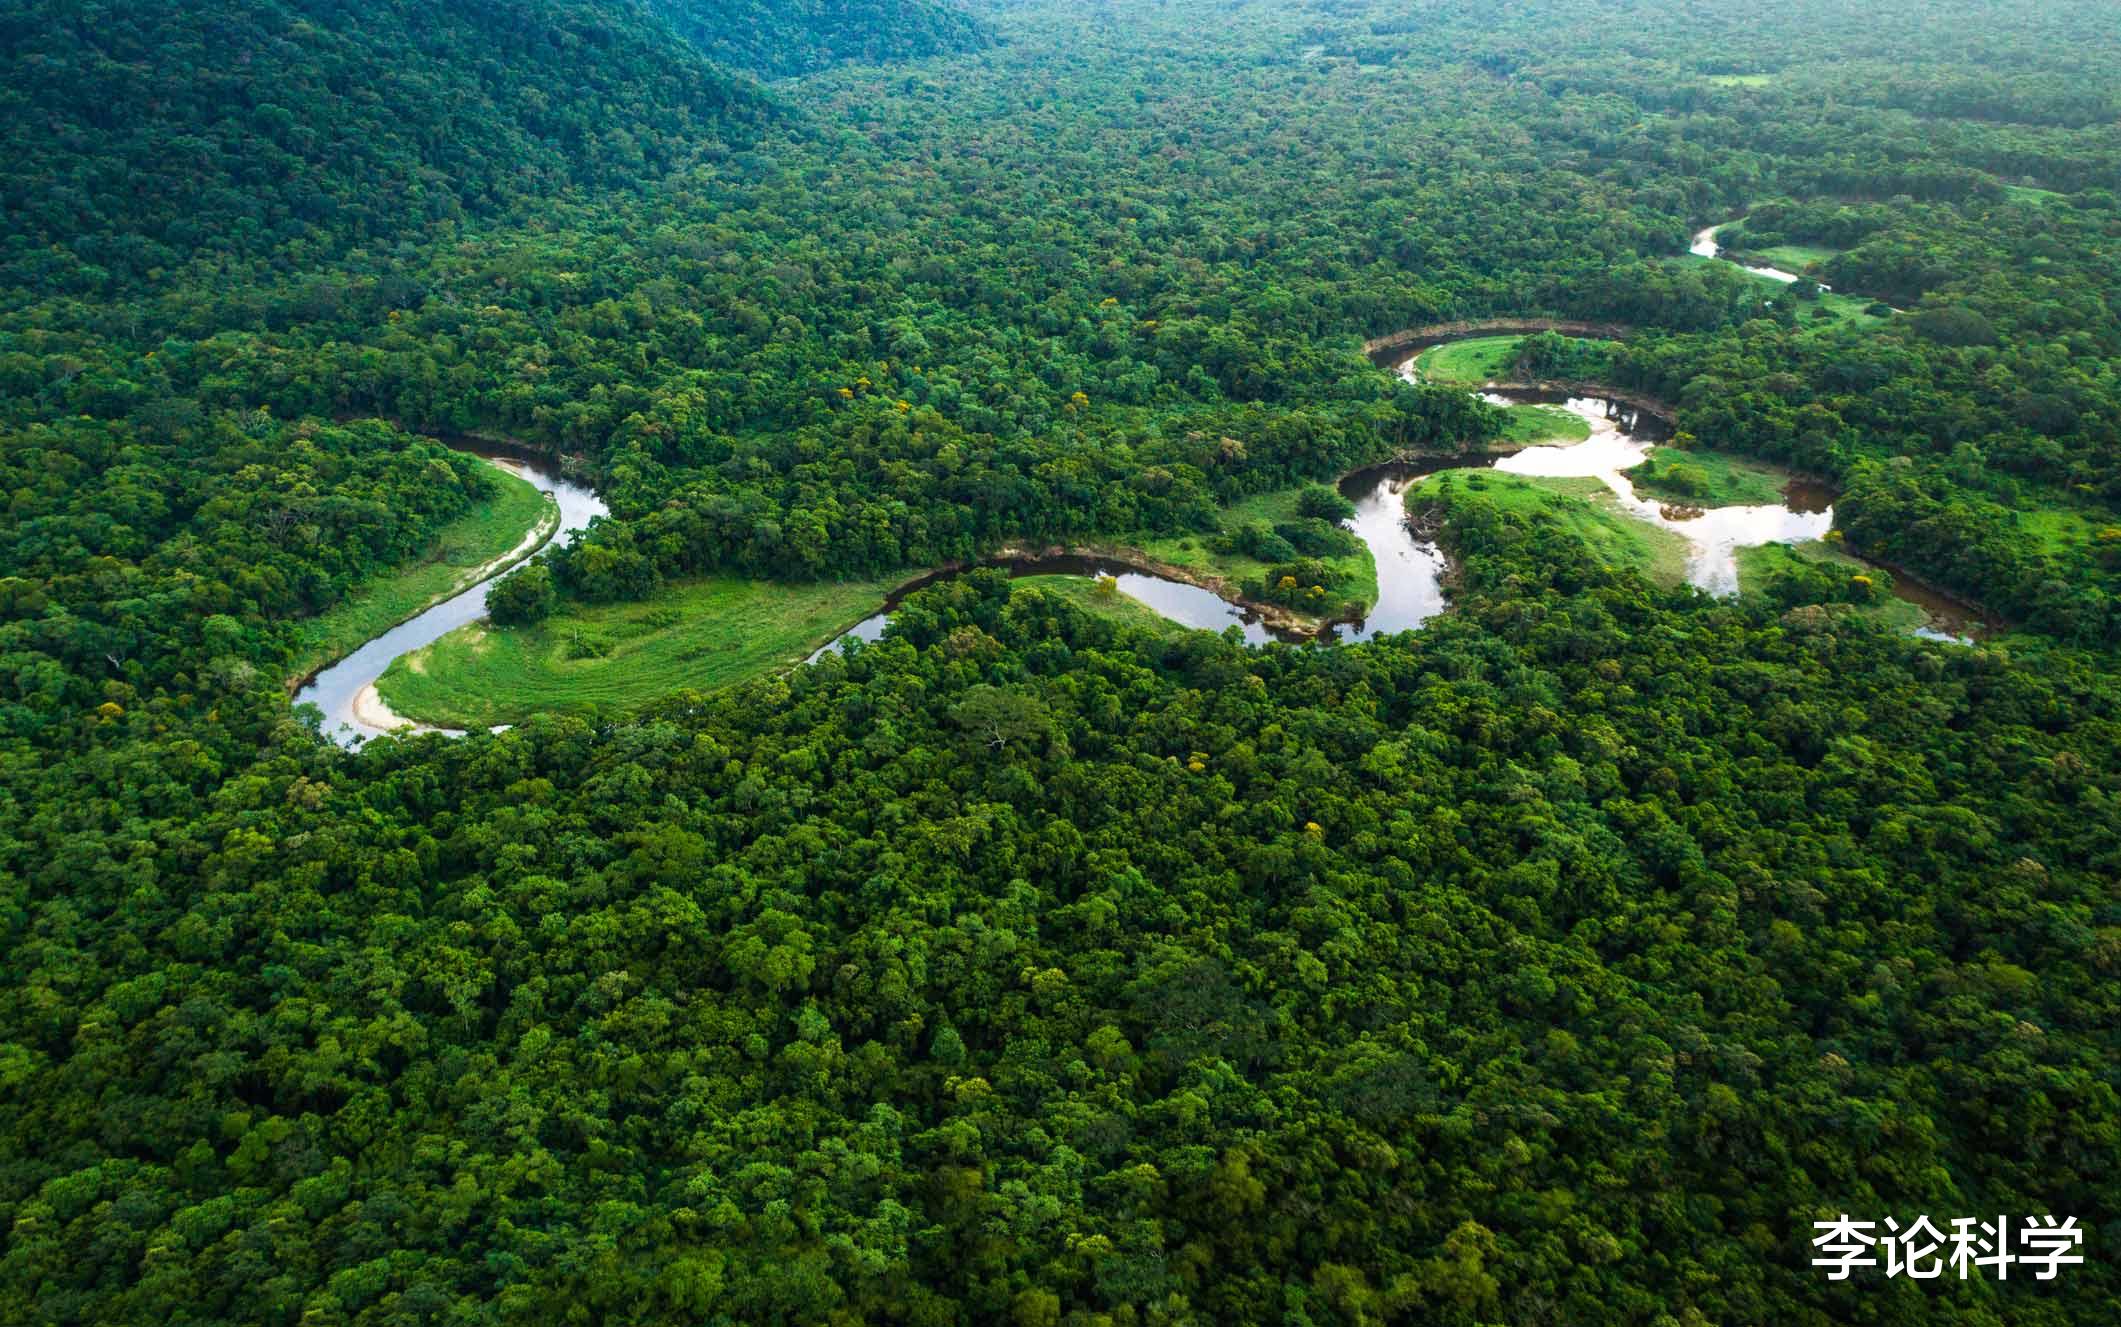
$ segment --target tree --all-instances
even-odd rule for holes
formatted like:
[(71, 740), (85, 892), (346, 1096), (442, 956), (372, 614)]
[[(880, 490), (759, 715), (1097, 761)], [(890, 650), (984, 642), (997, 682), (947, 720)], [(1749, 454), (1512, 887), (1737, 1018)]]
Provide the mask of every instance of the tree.
[(1298, 513), (1302, 516), (1336, 523), (1353, 517), (1356, 512), (1355, 504), (1333, 489), (1317, 484), (1307, 484), (1299, 491), (1296, 505)]
[(543, 561), (532, 561), (507, 574), (488, 587), (486, 602), (488, 615), (495, 624), (503, 626), (527, 625), (541, 621), (550, 615), (557, 602), (557, 591), (550, 568)]

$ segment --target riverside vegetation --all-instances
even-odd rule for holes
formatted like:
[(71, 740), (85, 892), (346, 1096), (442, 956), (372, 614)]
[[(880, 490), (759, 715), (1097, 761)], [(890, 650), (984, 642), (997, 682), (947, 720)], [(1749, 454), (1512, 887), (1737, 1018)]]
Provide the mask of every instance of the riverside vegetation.
[[(1061, 3), (216, 0), (95, 12), (32, 0), (0, 13), (0, 494), (0, 1319), (33, 1323), (1449, 1324), (2089, 1324), (2120, 1320), (2116, 1003), (2121, 967), (2121, 146), (2121, 32), (2095, 0), (1824, 0)], [(1096, 584), (974, 570), (908, 596), (881, 640), (790, 663), (894, 584), (1010, 546), (1161, 547), (1242, 579), (1278, 568), (1304, 493), (1391, 458), (1465, 458), (1492, 445), (1513, 418), (1452, 382), (1403, 380), (1362, 356), (1366, 340), (1446, 322), (1514, 317), (1629, 329), (1517, 343), (1525, 372), (1668, 402), (1688, 445), (1653, 454), (1662, 479), (1732, 496), (1774, 468), (1833, 489), (1835, 535), (1816, 547), (1744, 551), (1745, 592), (1715, 599), (1684, 584), (1683, 552), (1579, 482), (1465, 470), (1407, 490), (1452, 561), (1454, 608), (1413, 631), (1322, 649), (1177, 630)], [(480, 657), (425, 665), (437, 690), (485, 674), (498, 732), (328, 743), (289, 706), (285, 679), (536, 522), (528, 496), (436, 437), (498, 436), (594, 482), (610, 514), (500, 585)], [(2055, 1279), (1829, 1282), (1806, 1261), (1814, 1219), (2075, 1215), (2088, 1259)], [(1860, 579), (1877, 562), (1978, 604), (2006, 630), (1970, 645), (1915, 639)], [(1702, 226), (1735, 255), (1793, 259), (1831, 294), (1687, 254)]]

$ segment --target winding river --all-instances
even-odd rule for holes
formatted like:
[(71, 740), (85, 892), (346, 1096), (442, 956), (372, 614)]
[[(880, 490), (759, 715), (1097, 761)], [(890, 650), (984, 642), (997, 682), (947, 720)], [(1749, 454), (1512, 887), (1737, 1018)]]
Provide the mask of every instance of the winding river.
[[(1066, 555), (1047, 557), (1003, 557), (983, 561), (979, 566), (1004, 570), (1012, 577), (1060, 575), (1088, 578), (1109, 577), (1116, 581), (1118, 590), (1168, 619), (1188, 627), (1219, 632), (1236, 625), (1249, 645), (1262, 645), (1273, 639), (1295, 639), (1269, 629), (1254, 612), (1205, 588), (1145, 572), (1116, 560), (1087, 556)], [(900, 604), (910, 594), (963, 573), (954, 569), (925, 575), (895, 590), (883, 608), (812, 653), (806, 662), (814, 663), (853, 641), (873, 642), (880, 639)]]
[[(1737, 593), (1736, 550), (1761, 544), (1801, 542), (1821, 537), (1831, 527), (1832, 509), (1826, 494), (1813, 486), (1792, 483), (1781, 504), (1703, 509), (1677, 506), (1638, 496), (1625, 472), (1643, 461), (1668, 430), (1657, 417), (1608, 399), (1592, 397), (1555, 398), (1541, 393), (1489, 391), (1483, 398), (1497, 405), (1534, 403), (1558, 406), (1587, 423), (1591, 436), (1580, 443), (1531, 447), (1485, 462), (1496, 471), (1533, 477), (1594, 477), (1609, 488), (1620, 511), (1681, 536), (1688, 545), (1688, 580), (1714, 595)], [(1418, 531), (1404, 515), (1407, 492), (1440, 469), (1469, 467), (1448, 462), (1388, 465), (1357, 472), (1342, 482), (1341, 492), (1357, 504), (1357, 515), (1350, 524), (1369, 546), (1378, 565), (1380, 598), (1364, 622), (1335, 629), (1334, 640), (1357, 641), (1418, 627), (1446, 607), (1442, 584), (1446, 561), (1434, 541)]]
[[(1720, 230), (1736, 222), (1727, 222), (1707, 227), (1694, 235), (1689, 251), (1695, 255), (1712, 259), (1720, 258), (1722, 254), (1717, 235)], [(1757, 266), (1726, 259), (1749, 273), (1786, 284), (1795, 283), (1801, 275), (1770, 266)], [(1831, 290), (1824, 283), (1820, 283), (1821, 290)]]
[[(1736, 553), (1745, 547), (1819, 540), (1832, 528), (1831, 495), (1814, 485), (1793, 481), (1781, 503), (1701, 509), (1640, 496), (1627, 476), (1669, 432), (1666, 423), (1648, 409), (1607, 397), (1491, 387), (1481, 395), (1494, 405), (1543, 404), (1560, 408), (1589, 425), (1589, 439), (1573, 444), (1532, 446), (1501, 456), (1439, 458), (1371, 467), (1346, 476), (1339, 489), (1356, 507), (1347, 525), (1370, 549), (1377, 569), (1378, 599), (1365, 618), (1302, 634), (1270, 628), (1251, 610), (1208, 590), (1113, 560), (1081, 557), (1004, 557), (985, 562), (1013, 575), (1111, 576), (1121, 592), (1182, 626), (1219, 631), (1235, 626), (1250, 645), (1275, 640), (1351, 644), (1417, 628), (1446, 609), (1447, 560), (1431, 534), (1417, 527), (1405, 510), (1411, 489), (1441, 471), (1484, 468), (1531, 477), (1596, 479), (1606, 486), (1618, 511), (1677, 535), (1687, 544), (1687, 581), (1709, 593), (1728, 596), (1739, 591)], [(415, 725), (391, 713), (376, 694), (375, 682), (395, 659), (483, 617), (491, 578), (542, 544), (542, 527), (479, 582), (376, 638), (310, 680), (294, 699), (322, 710), (324, 731), (347, 745)], [(568, 539), (607, 509), (593, 492), (520, 458), (488, 455), (486, 460), (529, 480), (555, 498), (561, 515), (553, 538)], [(1915, 633), (1931, 639), (1967, 641), (1978, 620), (1963, 605), (1895, 576), (1894, 594), (1923, 608), (1930, 622)], [(878, 611), (810, 655), (813, 663), (852, 642), (878, 640), (904, 596), (962, 571), (950, 570), (920, 578), (903, 587)], [(1400, 375), (1412, 379), (1414, 356), (1436, 339), (1410, 341), (1391, 350)], [(1696, 236), (1694, 252), (1715, 256), (1714, 226)], [(1782, 281), (1797, 278), (1774, 269), (1747, 269)]]
[[(375, 682), (394, 660), (484, 616), (488, 589), (493, 579), (547, 542), (545, 526), (529, 533), (522, 544), (494, 564), (482, 580), (373, 639), (348, 656), (315, 674), (295, 695), (295, 705), (315, 704), (323, 714), (321, 731), (348, 746), (393, 730), (419, 726), (394, 716), (375, 693)], [(550, 539), (568, 540), (607, 508), (592, 490), (559, 477), (540, 464), (511, 456), (478, 453), (492, 465), (528, 480), (555, 500), (560, 515)]]
[[(1819, 541), (1833, 526), (1831, 495), (1818, 485), (1793, 480), (1779, 503), (1701, 509), (1640, 496), (1627, 476), (1670, 431), (1661, 419), (1634, 406), (1603, 397), (1492, 389), (1481, 394), (1493, 405), (1544, 404), (1561, 408), (1589, 425), (1589, 439), (1573, 444), (1532, 446), (1500, 457), (1431, 459), (1370, 467), (1347, 476), (1338, 487), (1357, 509), (1348, 526), (1370, 549), (1377, 568), (1379, 599), (1362, 621), (1337, 623), (1316, 634), (1277, 633), (1249, 617), (1243, 609), (1205, 590), (1115, 564), (1079, 559), (1003, 560), (992, 563), (1015, 574), (1115, 575), (1122, 591), (1176, 622), (1212, 630), (1236, 624), (1254, 645), (1273, 639), (1355, 643), (1418, 628), (1449, 606), (1444, 586), (1448, 562), (1432, 536), (1418, 529), (1405, 512), (1409, 491), (1431, 476), (1449, 470), (1485, 468), (1529, 477), (1598, 479), (1610, 492), (1616, 509), (1685, 540), (1688, 582), (1713, 595), (1735, 595), (1740, 588), (1736, 553), (1746, 547)], [(1925, 609), (1931, 623), (1917, 633), (1935, 640), (1966, 640), (1970, 624), (1966, 609), (1897, 577), (1893, 592)], [(879, 612), (812, 655), (812, 662), (852, 641), (879, 639), (900, 596), (941, 579), (940, 574), (911, 584)], [(1398, 371), (1412, 375), (1411, 354)]]
[[(1387, 464), (1354, 472), (1338, 486), (1357, 509), (1347, 526), (1368, 546), (1377, 568), (1379, 599), (1361, 621), (1337, 623), (1314, 635), (1275, 632), (1248, 617), (1242, 608), (1204, 589), (1117, 565), (1077, 559), (1003, 560), (993, 563), (1015, 574), (1115, 575), (1121, 590), (1174, 621), (1211, 630), (1238, 624), (1251, 644), (1274, 638), (1351, 644), (1417, 628), (1446, 608), (1446, 558), (1433, 538), (1417, 529), (1406, 513), (1407, 496), (1416, 485), (1444, 470), (1486, 468), (1524, 476), (1595, 478), (1611, 489), (1618, 510), (1680, 536), (1688, 546), (1688, 581), (1706, 591), (1724, 596), (1738, 592), (1737, 549), (1770, 543), (1796, 543), (1822, 538), (1833, 522), (1828, 495), (1812, 485), (1792, 483), (1781, 504), (1704, 509), (1676, 506), (1637, 495), (1625, 472), (1643, 461), (1668, 430), (1655, 416), (1610, 399), (1490, 390), (1482, 395), (1494, 405), (1537, 403), (1557, 406), (1587, 423), (1591, 437), (1574, 444), (1528, 447), (1508, 455)], [(875, 640), (881, 635), (894, 603), (811, 656), (813, 661), (854, 639)], [(906, 588), (904, 594), (941, 578), (930, 576)], [(1399, 370), (1411, 374), (1411, 357)]]

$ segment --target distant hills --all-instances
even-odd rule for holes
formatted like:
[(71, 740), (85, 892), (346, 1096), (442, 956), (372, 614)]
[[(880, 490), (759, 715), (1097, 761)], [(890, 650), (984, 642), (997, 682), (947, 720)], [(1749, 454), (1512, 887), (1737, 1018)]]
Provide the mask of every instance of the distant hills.
[(794, 76), (845, 63), (885, 63), (978, 49), (994, 42), (988, 29), (964, 10), (942, 0), (651, 0), (655, 8), (712, 60), (769, 78)]
[(703, 146), (747, 136), (775, 110), (755, 81), (846, 61), (894, 59), (978, 47), (989, 38), (967, 14), (930, 0), (196, 0), (175, 6), (20, 0), (0, 10), (0, 45), (9, 51), (9, 78), (0, 84), (0, 268), (25, 284), (90, 293), (207, 255), (254, 257), (306, 240), (324, 250), (391, 238), (454, 216), (483, 214), (576, 185), (606, 186), (650, 179)]

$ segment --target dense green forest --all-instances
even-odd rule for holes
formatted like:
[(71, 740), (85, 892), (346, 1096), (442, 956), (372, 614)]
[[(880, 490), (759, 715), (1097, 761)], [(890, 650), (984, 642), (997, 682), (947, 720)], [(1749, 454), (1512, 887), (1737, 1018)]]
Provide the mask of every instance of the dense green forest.
[[(0, 886), (0, 1323), (795, 1323), (2090, 1324), (2121, 1320), (2121, 1034), (2121, 32), (2104, 0), (1694, 0), (892, 0), (794, 5), (667, 0), (217, 0), (147, 9), (13, 0), (0, 26)], [(1467, 391), (1401, 380), (1363, 356), (1365, 340), (1450, 320), (1544, 315), (1620, 326), (1612, 343), (1535, 336), (1518, 351), (1527, 374), (1603, 382), (1668, 404), (1684, 442), (1830, 483), (1840, 543), (1982, 607), (2004, 633), (1972, 646), (1912, 639), (1861, 614), (1831, 566), (1728, 600), (1654, 583), (1471, 476), (1416, 490), (1452, 559), (1453, 610), (1416, 632), (1345, 647), (1290, 646), (1131, 625), (1061, 591), (982, 571), (915, 593), (880, 642), (728, 688), (469, 736), (326, 742), (283, 687), (316, 617), (432, 556), (438, 533), (495, 500), (491, 470), (445, 443), (500, 438), (596, 484), (611, 514), (495, 591), (499, 631), (573, 603), (643, 602), (702, 577), (890, 583), (1015, 542), (1159, 536), (1324, 557), (1342, 511), (1314, 487), (1298, 520), (1227, 532), (1225, 509), (1379, 461), (1477, 450), (1505, 424)], [(2088, 1259), (2055, 1279), (1830, 1282), (1807, 1262), (1814, 1219), (2075, 1215)], [(1686, 252), (1715, 223), (1725, 251), (1803, 270), (1789, 285)]]
[(653, 0), (652, 7), (715, 62), (772, 78), (800, 75), (848, 62), (879, 63), (975, 50), (993, 43), (992, 31), (950, 0)]

